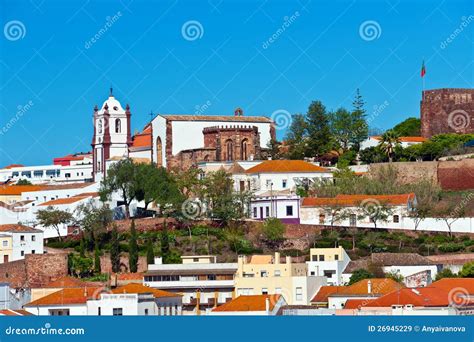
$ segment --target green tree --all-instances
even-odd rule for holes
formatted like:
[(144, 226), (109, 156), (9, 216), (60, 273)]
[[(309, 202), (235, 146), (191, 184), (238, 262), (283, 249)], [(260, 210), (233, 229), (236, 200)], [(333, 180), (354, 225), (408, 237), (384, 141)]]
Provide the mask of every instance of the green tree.
[(299, 160), (305, 158), (305, 152), (307, 148), (307, 141), (306, 134), (307, 124), (305, 116), (301, 114), (294, 114), (292, 118), (291, 124), (288, 129), (285, 138), (285, 143), (290, 148), (286, 154), (286, 158)]
[(351, 125), (353, 130), (350, 141), (354, 148), (358, 152), (361, 142), (368, 138), (368, 125), (365, 118), (366, 118), (365, 103), (359, 89), (356, 89), (356, 92), (354, 100), (352, 104), (353, 105), (353, 109), (351, 113), (352, 123)]
[(93, 260), (90, 258), (86, 257), (82, 257), (79, 255), (73, 255), (71, 259), (71, 273), (77, 277), (82, 277), (80, 278), (91, 276), (93, 272)]
[(349, 281), (348, 285), (351, 285), (360, 281), (364, 279), (368, 279), (376, 277), (372, 273), (365, 269), (358, 269), (353, 272), (349, 280)]
[(308, 157), (319, 157), (330, 150), (333, 141), (330, 127), (329, 116), (324, 105), (319, 101), (313, 101), (310, 105), (306, 117), (306, 128), (308, 140), (308, 149), (306, 155)]
[(285, 229), (285, 225), (277, 218), (268, 218), (264, 223), (262, 227), (262, 231), (265, 238), (273, 242), (277, 242), (283, 240), (284, 238)]
[(26, 179), (21, 179), (17, 181), (16, 185), (31, 185), (32, 183)]
[(130, 216), (130, 203), (135, 199), (140, 188), (139, 184), (140, 180), (138, 176), (138, 166), (130, 158), (126, 158), (111, 165), (107, 172), (107, 176), (102, 180), (99, 192), (100, 192), (101, 200), (105, 201), (112, 193), (116, 192), (121, 195), (125, 208), (125, 214), (128, 219)]
[(391, 208), (387, 204), (383, 202), (373, 201), (369, 199), (369, 200), (359, 202), (358, 207), (360, 211), (358, 217), (360, 219), (368, 218), (370, 222), (374, 223), (374, 228), (377, 228), (377, 224), (383, 222), (387, 222), (388, 219), (393, 212)]
[(397, 133), (391, 130), (389, 130), (384, 133), (381, 137), (380, 143), (379, 143), (378, 147), (386, 154), (389, 159), (390, 164), (393, 161), (393, 157), (395, 150), (396, 147), (400, 145), (400, 141), (399, 137)]
[(400, 136), (420, 136), (421, 132), (421, 122), (420, 118), (410, 117), (393, 127), (392, 130)]
[(101, 274), (101, 269), (100, 254), (99, 243), (96, 239), (95, 243), (94, 252), (94, 270), (96, 274)]
[(155, 257), (154, 252), (153, 243), (151, 239), (148, 239), (147, 244), (147, 255), (146, 253), (147, 260), (147, 265), (154, 264), (154, 259)]
[(81, 258), (85, 258), (85, 241), (84, 236), (82, 236), (80, 241), (79, 250), (80, 256)]
[(138, 182), (136, 194), (136, 199), (139, 201), (144, 201), (145, 205), (144, 209), (147, 210), (149, 204), (155, 200), (157, 183), (158, 184), (168, 181), (168, 175), (166, 169), (161, 167), (159, 168), (152, 164), (147, 164), (143, 163), (137, 165), (137, 174)]
[(138, 260), (138, 249), (137, 238), (137, 234), (135, 226), (135, 220), (132, 219), (130, 228), (129, 249), (129, 268), (130, 272), (135, 273), (137, 272)]
[(458, 276), (452, 272), (449, 268), (445, 268), (436, 274), (435, 280), (437, 281), (443, 278), (454, 278)]
[(280, 150), (281, 143), (276, 140), (277, 139), (271, 138), (269, 142), (267, 144), (268, 156), (269, 156), (274, 160), (276, 160), (281, 159), (281, 155)]
[(114, 224), (113, 229), (111, 235), (110, 259), (111, 259), (112, 270), (115, 274), (116, 273), (120, 272), (120, 247), (118, 233), (116, 224), (115, 226)]
[(76, 214), (75, 216), (80, 218), (76, 222), (81, 228), (90, 241), (94, 242), (94, 237), (101, 233), (105, 233), (108, 225), (112, 222), (113, 217), (113, 213), (111, 209), (105, 204), (100, 205), (96, 205), (92, 200), (88, 202), (80, 205), (75, 210)]
[(68, 224), (73, 221), (73, 217), (71, 213), (65, 210), (56, 209), (52, 206), (49, 206), (45, 209), (37, 210), (36, 217), (38, 224), (46, 228), (54, 228), (58, 235), (59, 240), (62, 241), (60, 233), (60, 226)]
[(463, 266), (460, 272), (459, 271), (459, 276), (465, 278), (474, 278), (474, 261), (472, 261), (463, 265)]
[(385, 273), (385, 278), (391, 279), (399, 283), (403, 283), (404, 279), (404, 278), (400, 273), (393, 271), (391, 272)]

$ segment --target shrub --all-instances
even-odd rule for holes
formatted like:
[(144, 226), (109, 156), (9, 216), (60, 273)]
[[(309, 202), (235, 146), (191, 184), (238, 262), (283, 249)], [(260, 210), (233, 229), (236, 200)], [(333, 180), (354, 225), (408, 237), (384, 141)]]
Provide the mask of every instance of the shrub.
[(358, 269), (353, 272), (350, 278), (348, 286), (349, 285), (351, 285), (361, 280), (370, 278), (374, 278), (374, 274), (365, 269)]
[(438, 250), (444, 253), (450, 253), (459, 251), (464, 249), (464, 245), (462, 243), (458, 243), (450, 242), (449, 243), (445, 243), (438, 246)]
[(284, 239), (285, 227), (285, 226), (279, 219), (275, 218), (270, 218), (265, 221), (262, 228), (262, 231), (266, 239), (275, 242), (280, 241)]

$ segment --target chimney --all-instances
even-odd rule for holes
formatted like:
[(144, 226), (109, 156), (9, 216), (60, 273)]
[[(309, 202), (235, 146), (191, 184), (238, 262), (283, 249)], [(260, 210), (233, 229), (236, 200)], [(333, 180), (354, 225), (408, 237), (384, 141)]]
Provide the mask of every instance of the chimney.
[(270, 300), (268, 296), (267, 296), (265, 300), (265, 309), (266, 313), (269, 313), (270, 311)]
[(154, 264), (161, 265), (162, 263), (162, 257), (155, 257), (154, 260)]
[(367, 284), (367, 288), (368, 294), (371, 294), (372, 292), (372, 284), (371, 280), (368, 280)]
[(291, 256), (286, 256), (286, 264), (289, 265), (291, 264)]
[(280, 254), (279, 252), (275, 252), (274, 260), (274, 264), (280, 264)]

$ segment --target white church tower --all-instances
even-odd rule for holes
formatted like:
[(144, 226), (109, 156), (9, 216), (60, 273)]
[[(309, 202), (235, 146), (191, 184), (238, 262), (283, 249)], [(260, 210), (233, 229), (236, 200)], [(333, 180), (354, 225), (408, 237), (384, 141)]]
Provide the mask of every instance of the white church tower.
[(94, 109), (94, 133), (92, 141), (93, 161), (93, 171), (94, 181), (100, 181), (105, 176), (106, 168), (106, 161), (114, 157), (123, 158), (128, 157), (128, 149), (132, 141), (130, 127), (130, 119), (131, 115), (128, 103), (124, 111), (120, 103), (115, 98), (111, 87), (109, 98), (105, 101), (99, 110), (96, 105)]

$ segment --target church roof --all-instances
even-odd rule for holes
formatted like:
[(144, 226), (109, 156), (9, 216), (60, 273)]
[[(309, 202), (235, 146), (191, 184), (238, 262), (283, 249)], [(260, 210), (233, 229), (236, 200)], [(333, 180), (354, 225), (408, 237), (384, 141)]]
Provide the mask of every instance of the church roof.
[(214, 115), (189, 115), (185, 114), (181, 115), (169, 114), (162, 114), (161, 116), (170, 121), (214, 121), (237, 122), (242, 122), (265, 123), (271, 123), (273, 122), (270, 118), (262, 116), (236, 116)]
[(144, 148), (151, 148), (152, 144), (152, 139), (151, 124), (148, 124), (143, 130), (142, 132), (138, 133), (135, 134), (132, 139), (132, 144), (131, 148), (133, 149)]
[(103, 114), (105, 111), (105, 107), (107, 104), (109, 114), (113, 114), (124, 113), (125, 111), (119, 101), (112, 95), (109, 96), (109, 97), (103, 104), (98, 112), (99, 114)]

